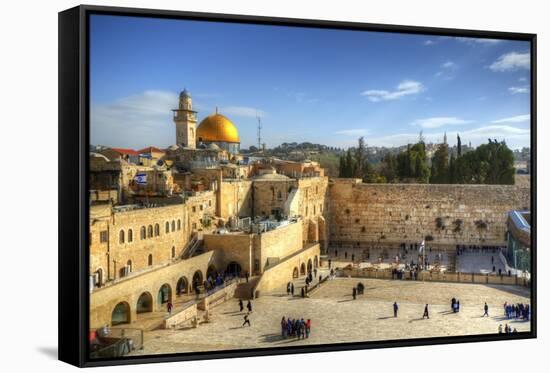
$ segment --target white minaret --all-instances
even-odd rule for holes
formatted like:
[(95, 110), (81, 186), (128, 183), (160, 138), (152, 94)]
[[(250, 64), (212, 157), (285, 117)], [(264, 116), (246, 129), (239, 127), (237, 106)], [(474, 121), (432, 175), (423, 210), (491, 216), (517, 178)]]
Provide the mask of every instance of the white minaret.
[(174, 115), (173, 119), (176, 127), (176, 144), (185, 146), (192, 149), (196, 148), (196, 134), (197, 112), (192, 110), (192, 100), (190, 95), (185, 88), (180, 94), (179, 99), (179, 109), (173, 109)]

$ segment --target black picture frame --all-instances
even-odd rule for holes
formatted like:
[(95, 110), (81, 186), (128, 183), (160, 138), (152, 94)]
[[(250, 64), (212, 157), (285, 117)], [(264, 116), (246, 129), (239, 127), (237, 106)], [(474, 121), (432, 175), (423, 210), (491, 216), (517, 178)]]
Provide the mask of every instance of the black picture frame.
[[(537, 219), (536, 196), (537, 176), (536, 137), (537, 110), (536, 106), (537, 90), (537, 34), (378, 24), (222, 14), (81, 5), (59, 13), (59, 151), (59, 245), (58, 249), (59, 273), (59, 360), (82, 367), (227, 358), (396, 347), (537, 338), (537, 261), (536, 238)], [(89, 17), (93, 14), (128, 16), (254, 24), (371, 31), (446, 36), (474, 37), (528, 41), (531, 46), (531, 168), (532, 247), (531, 265), (534, 269), (531, 280), (531, 299), (532, 308), (531, 331), (508, 335), (494, 334), (352, 343), (330, 344), (316, 346), (284, 347), (229, 351), (218, 351), (90, 360), (87, 356), (89, 305), (88, 274), (89, 249), (88, 202), (89, 113), (89, 72), (88, 59), (89, 37)]]

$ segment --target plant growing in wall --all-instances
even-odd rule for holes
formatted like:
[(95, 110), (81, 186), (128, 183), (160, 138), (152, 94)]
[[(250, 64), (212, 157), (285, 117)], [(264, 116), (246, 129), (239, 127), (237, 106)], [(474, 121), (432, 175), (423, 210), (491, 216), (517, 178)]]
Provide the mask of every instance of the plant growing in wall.
[(464, 223), (462, 219), (455, 219), (453, 223), (453, 231), (454, 233), (458, 233), (462, 232), (463, 226)]
[(425, 241), (428, 242), (433, 241), (434, 239), (432, 235), (426, 235), (425, 237)]

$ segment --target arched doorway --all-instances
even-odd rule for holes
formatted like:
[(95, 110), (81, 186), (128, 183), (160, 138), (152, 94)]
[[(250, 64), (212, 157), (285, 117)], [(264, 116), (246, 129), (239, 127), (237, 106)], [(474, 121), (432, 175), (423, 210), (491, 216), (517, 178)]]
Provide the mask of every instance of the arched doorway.
[(312, 272), (313, 268), (313, 264), (311, 259), (312, 258), (308, 259), (307, 266), (307, 272), (308, 274)]
[(306, 266), (303, 262), (300, 267), (300, 275), (304, 276), (306, 273)]
[(187, 278), (184, 276), (178, 280), (176, 290), (177, 295), (186, 294), (187, 294), (189, 289), (188, 288), (189, 286)]
[(125, 324), (130, 323), (130, 307), (128, 303), (126, 302), (119, 302), (115, 307), (112, 312), (111, 324), (114, 326), (122, 324)]
[(170, 301), (171, 301), (171, 288), (169, 284), (163, 284), (159, 290), (158, 292), (157, 301), (158, 304), (161, 305)]
[(227, 272), (234, 275), (235, 276), (240, 276), (241, 272), (242, 272), (242, 268), (240, 264), (234, 261), (233, 261), (229, 263), (227, 267)]
[(299, 277), (299, 271), (297, 267), (296, 266), (293, 270), (293, 279), (295, 279)]
[(319, 264), (318, 257), (317, 254), (314, 258), (314, 263), (313, 261), (314, 267), (314, 268), (318, 268)]
[(206, 278), (208, 279), (215, 280), (216, 276), (216, 272), (217, 272), (216, 268), (214, 265), (210, 265), (207, 270)]
[(144, 292), (139, 297), (137, 302), (136, 311), (138, 314), (148, 312), (152, 312), (153, 310), (153, 300), (152, 295), (148, 292)]
[(193, 276), (192, 283), (193, 290), (197, 289), (195, 288), (200, 288), (203, 284), (203, 276), (201, 271), (199, 270), (197, 270), (194, 274)]

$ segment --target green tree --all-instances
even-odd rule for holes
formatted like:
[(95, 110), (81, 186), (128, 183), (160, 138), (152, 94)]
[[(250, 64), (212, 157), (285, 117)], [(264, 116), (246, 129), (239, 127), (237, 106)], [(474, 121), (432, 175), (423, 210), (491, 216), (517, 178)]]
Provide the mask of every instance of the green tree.
[(449, 149), (447, 143), (442, 143), (435, 152), (432, 161), (430, 183), (437, 184), (444, 184), (449, 183)]

